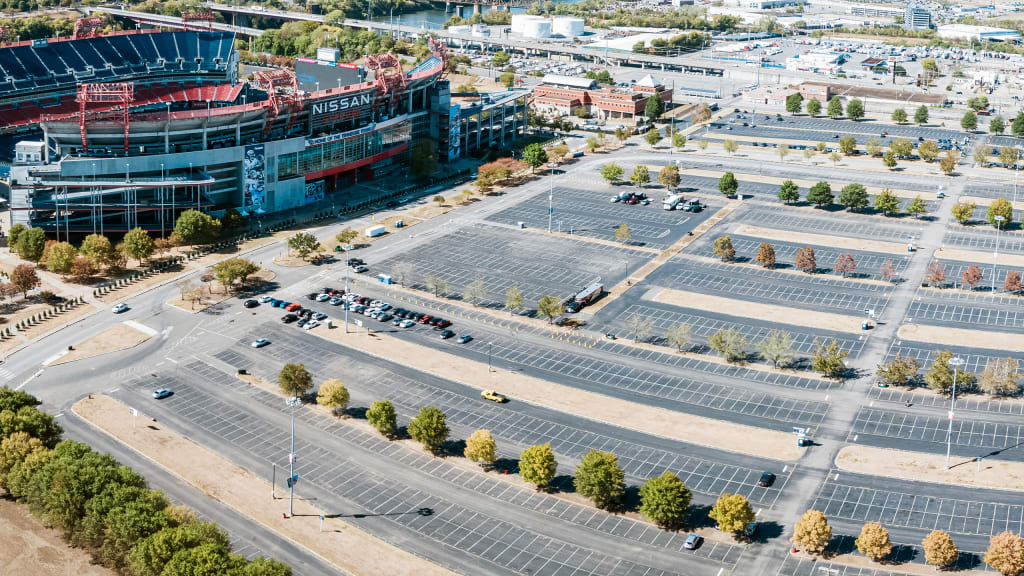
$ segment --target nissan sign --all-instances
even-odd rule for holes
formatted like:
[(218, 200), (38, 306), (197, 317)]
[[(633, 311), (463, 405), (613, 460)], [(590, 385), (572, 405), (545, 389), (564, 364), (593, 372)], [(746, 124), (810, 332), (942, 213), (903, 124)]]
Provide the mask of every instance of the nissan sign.
[(357, 107), (370, 105), (372, 101), (371, 94), (366, 93), (356, 95), (341, 97), (326, 101), (314, 102), (312, 105), (312, 110), (314, 115), (330, 114)]

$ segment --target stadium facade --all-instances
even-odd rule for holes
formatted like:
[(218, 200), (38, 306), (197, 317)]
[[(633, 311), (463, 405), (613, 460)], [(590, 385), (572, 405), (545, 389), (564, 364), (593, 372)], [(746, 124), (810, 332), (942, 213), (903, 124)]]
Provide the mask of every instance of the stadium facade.
[(286, 69), (261, 69), (251, 83), (239, 80), (233, 32), (191, 30), (172, 32), (146, 30), (104, 35), (77, 34), (75, 38), (26, 42), (0, 47), (0, 155), (15, 160), (11, 170), (11, 222), (37, 226), (62, 239), (96, 232), (118, 234), (138, 226), (159, 234), (171, 231), (178, 213), (194, 208), (217, 215), (228, 206), (258, 218), (329, 198), (343, 204), (348, 185), (392, 174), (405, 174), (411, 150), (425, 140), (437, 152), (439, 163), (451, 162), (463, 155), (500, 147), (524, 133), (528, 92), (515, 91), (481, 99), (468, 108), (452, 104), (444, 74), (447, 57), (444, 45), (431, 43), (432, 55), (406, 73), (391, 53), (368, 57), (369, 81), (308, 91), (302, 90), (294, 72)]

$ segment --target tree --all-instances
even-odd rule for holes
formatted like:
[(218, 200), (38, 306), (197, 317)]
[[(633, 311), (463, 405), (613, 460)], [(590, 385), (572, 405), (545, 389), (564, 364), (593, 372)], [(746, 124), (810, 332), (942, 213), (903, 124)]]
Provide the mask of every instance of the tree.
[(387, 400), (374, 401), (366, 413), (368, 423), (384, 436), (390, 439), (395, 437), (397, 431), (396, 412), (391, 402)]
[(1015, 294), (1020, 293), (1022, 289), (1022, 285), (1020, 273), (1016, 270), (1012, 270), (1007, 273), (1004, 283), (1003, 288), (1006, 292)]
[(450, 431), (446, 424), (444, 413), (437, 406), (428, 406), (422, 408), (417, 416), (410, 421), (407, 428), (410, 437), (414, 440), (423, 444), (424, 448), (432, 452), (437, 452), (438, 448), (447, 440)]
[(786, 111), (792, 114), (795, 114), (799, 113), (802, 107), (803, 97), (799, 92), (795, 92), (787, 97), (785, 103)]
[(837, 152), (832, 152), (829, 156), (830, 161), (832, 161), (834, 165), (838, 165), (842, 159), (842, 156)]
[(973, 289), (984, 279), (982, 271), (977, 265), (971, 264), (961, 275), (961, 282)]
[(736, 255), (730, 236), (726, 235), (717, 238), (714, 242), (712, 248), (713, 254), (724, 262), (732, 260)]
[(482, 300), (487, 297), (488, 292), (483, 281), (479, 279), (477, 279), (465, 286), (463, 294), (463, 299), (475, 306)]
[(731, 139), (724, 140), (722, 145), (724, 150), (730, 154), (734, 154), (738, 149), (738, 145), (735, 140)]
[(505, 306), (509, 310), (510, 314), (517, 310), (522, 309), (523, 303), (523, 293), (515, 284), (507, 289), (506, 294)]
[(981, 390), (994, 396), (1008, 396), (1016, 394), (1019, 390), (1017, 370), (1019, 366), (1019, 361), (1011, 357), (1001, 359), (997, 358), (990, 360), (978, 378), (978, 386)]
[(491, 63), (492, 67), (499, 69), (502, 69), (509, 65), (511, 55), (503, 50), (500, 50), (492, 56)]
[(644, 339), (649, 335), (653, 327), (653, 319), (637, 314), (632, 314), (626, 321), (626, 326), (629, 333), (633, 335), (634, 343)]
[(800, 197), (799, 192), (799, 187), (791, 180), (785, 180), (780, 186), (778, 194), (778, 199), (788, 204), (799, 201)]
[(632, 172), (630, 178), (630, 183), (641, 188), (650, 182), (650, 177), (648, 169), (646, 166), (641, 164), (636, 166)]
[(342, 230), (335, 236), (335, 240), (340, 244), (344, 245), (349, 244), (358, 237), (358, 231), (348, 227), (347, 227)]
[(544, 444), (534, 445), (524, 450), (521, 454), (519, 464), (520, 474), (524, 481), (535, 484), (538, 491), (544, 490), (554, 477), (557, 469), (557, 463), (549, 442)]
[(438, 162), (438, 158), (435, 148), (432, 143), (428, 141), (424, 141), (415, 147), (410, 154), (409, 165), (409, 171), (416, 179), (422, 179), (427, 177), (434, 173), (437, 168)]
[(928, 267), (925, 277), (926, 282), (927, 282), (933, 286), (940, 286), (946, 281), (946, 270), (945, 265), (937, 261), (933, 261)]
[(724, 328), (719, 330), (708, 339), (708, 346), (723, 356), (727, 362), (733, 362), (741, 360), (746, 356), (745, 349), (747, 345), (747, 341), (737, 330), (730, 328)]
[(978, 165), (983, 168), (988, 168), (988, 155), (987, 148), (982, 146), (976, 146), (972, 154), (973, 161)]
[(22, 462), (32, 453), (47, 449), (40, 440), (23, 431), (10, 432), (0, 443), (0, 486), (7, 488), (6, 477), (14, 467)]
[(719, 191), (724, 195), (728, 197), (735, 196), (738, 189), (738, 183), (733, 172), (726, 172), (719, 178), (718, 187)]
[(631, 229), (627, 224), (623, 223), (616, 229), (615, 234), (615, 239), (619, 242), (625, 244), (629, 242), (631, 238)]
[(548, 161), (547, 153), (540, 144), (535, 143), (533, 144), (527, 145), (523, 152), (522, 158), (525, 163), (530, 166), (532, 171), (535, 172), (536, 168), (541, 166)]
[(350, 396), (349, 392), (339, 379), (330, 379), (322, 383), (318, 391), (316, 400), (318, 405), (331, 408), (332, 413), (336, 416), (340, 416), (348, 407), (350, 400)]
[(906, 212), (916, 218), (920, 218), (920, 216), (928, 212), (927, 204), (921, 196), (917, 195), (911, 201), (906, 208)]
[(881, 192), (875, 196), (873, 201), (875, 209), (887, 216), (894, 213), (898, 210), (899, 202), (899, 198), (888, 188), (884, 188)]
[(804, 513), (794, 526), (794, 534), (791, 539), (792, 543), (812, 554), (820, 555), (825, 551), (832, 537), (832, 531), (824, 514), (818, 510), (810, 509)]
[(891, 170), (897, 166), (897, 162), (896, 155), (890, 150), (885, 153), (883, 157), (883, 164)]
[(240, 280), (243, 286), (248, 277), (260, 270), (259, 266), (249, 260), (241, 258), (233, 258), (216, 263), (212, 268), (216, 278), (222, 285), (226, 291), (233, 287), (236, 280)]
[(833, 268), (835, 272), (841, 273), (842, 277), (846, 278), (847, 274), (853, 272), (856, 268), (856, 264), (850, 253), (843, 253), (838, 256), (836, 263)]
[[(1017, 149), (1009, 146), (1000, 147), (998, 156), (1000, 163), (1009, 168), (1014, 168), (1018, 158), (1018, 153)], [(980, 145), (977, 149), (984, 150)]]
[(220, 548), (226, 551), (230, 549), (230, 542), (227, 534), (215, 524), (210, 522), (190, 521), (186, 522), (177, 522), (175, 526), (165, 528), (138, 542), (128, 555), (127, 562), (129, 573), (141, 576), (158, 576), (163, 573), (164, 568), (176, 553), (203, 545), (207, 545)]
[(63, 275), (67, 275), (71, 270), (72, 265), (78, 253), (77, 249), (69, 243), (65, 242), (58, 242), (51, 247), (46, 260), (46, 266), (51, 271)]
[(303, 364), (287, 363), (280, 371), (278, 377), (278, 383), (280, 388), (286, 395), (294, 397), (300, 397), (305, 395), (312, 387), (312, 377)]
[[(986, 220), (995, 227), (998, 224), (1003, 227), (1008, 225), (1012, 222), (1013, 208), (1012, 203), (1004, 198), (997, 198), (988, 207), (986, 213)], [(1001, 223), (995, 218), (1000, 215), (1003, 219)]]
[(549, 320), (549, 324), (552, 323), (554, 318), (563, 314), (565, 309), (565, 308), (561, 300), (556, 297), (550, 296), (543, 296), (538, 303), (538, 313)]
[(989, 132), (995, 134), (1001, 134), (1005, 129), (1005, 120), (999, 115), (995, 115), (997, 116), (993, 116), (989, 122)]
[(907, 385), (916, 378), (919, 367), (916, 357), (910, 356), (904, 357), (898, 353), (891, 361), (879, 365), (876, 370), (879, 381), (891, 386), (900, 386)]
[(900, 124), (907, 121), (907, 116), (906, 111), (902, 108), (897, 108), (892, 112), (891, 119), (893, 121)]
[(885, 281), (890, 281), (894, 276), (896, 272), (893, 263), (892, 259), (887, 259), (880, 267), (880, 274)]
[(839, 148), (842, 153), (847, 156), (851, 155), (855, 152), (856, 144), (856, 140), (852, 137), (848, 136), (839, 139)]
[(209, 215), (196, 210), (190, 209), (181, 213), (176, 220), (174, 232), (185, 244), (191, 246), (215, 241), (220, 232), (220, 224)]
[(515, 84), (515, 76), (514, 72), (504, 72), (499, 76), (498, 81), (507, 88), (512, 88)]
[(843, 116), (843, 104), (838, 96), (834, 96), (828, 101), (827, 112), (828, 116), (832, 118), (838, 118)]
[(973, 373), (951, 367), (948, 362), (953, 358), (953, 354), (948, 350), (944, 350), (935, 354), (932, 363), (924, 377), (925, 382), (931, 389), (947, 395), (951, 393), (953, 387), (954, 371), (956, 378), (958, 392), (968, 388), (976, 381)]
[(890, 553), (892, 549), (892, 544), (889, 538), (888, 531), (877, 522), (868, 522), (863, 527), (859, 536), (855, 541), (855, 545), (859, 551), (873, 561), (879, 561)]
[(678, 168), (674, 165), (670, 165), (661, 169), (658, 174), (658, 181), (669, 190), (671, 190), (677, 186), (681, 180), (680, 177)]
[(808, 161), (815, 156), (815, 150), (809, 147), (805, 147), (802, 153), (806, 161), (807, 160)]
[(651, 521), (661, 528), (670, 530), (679, 528), (685, 520), (692, 497), (691, 493), (680, 478), (671, 471), (665, 471), (662, 475), (648, 479), (640, 488), (639, 495), (641, 500), (638, 510)]
[(957, 560), (959, 553), (957, 547), (948, 534), (945, 532), (937, 530), (933, 530), (922, 540), (922, 546), (925, 552), (925, 559), (928, 564), (940, 568), (945, 568), (950, 566)]
[(764, 358), (772, 362), (775, 368), (784, 367), (791, 363), (795, 357), (795, 353), (793, 349), (793, 340), (789, 333), (785, 331), (772, 329), (764, 339), (757, 343), (756, 347)]
[(658, 94), (654, 94), (647, 99), (645, 106), (645, 111), (644, 115), (650, 120), (656, 120), (660, 117), (664, 110), (664, 106)]
[(844, 205), (851, 211), (861, 210), (869, 205), (869, 200), (866, 188), (862, 185), (855, 183), (851, 183), (844, 187), (840, 192), (838, 200), (840, 204)]
[(815, 340), (811, 358), (812, 370), (819, 372), (828, 377), (836, 378), (843, 374), (846, 369), (845, 362), (849, 355), (848, 351), (841, 349), (839, 342), (834, 338), (825, 343)]
[(829, 183), (824, 181), (820, 181), (810, 187), (806, 200), (809, 202), (818, 206), (831, 205), (834, 199)]
[(314, 234), (306, 232), (300, 232), (288, 238), (287, 243), (288, 249), (297, 252), (300, 258), (304, 259), (311, 253), (321, 251), (322, 247), (318, 239)]
[(929, 140), (918, 145), (918, 154), (925, 162), (930, 162), (939, 155), (939, 150), (935, 142)]
[(701, 151), (705, 151), (707, 149), (708, 145), (708, 144), (707, 140), (703, 140), (698, 141), (698, 146)]
[(472, 433), (466, 441), (466, 446), (464, 450), (464, 456), (471, 461), (479, 463), (485, 470), (489, 470), (497, 459), (496, 454), (495, 442), (489, 430), (485, 429), (478, 429)]
[(971, 110), (967, 110), (961, 119), (960, 123), (962, 128), (967, 131), (970, 132), (974, 131), (977, 127), (977, 116), (975, 112)]
[(620, 180), (624, 172), (624, 170), (613, 162), (602, 165), (600, 170), (601, 176), (608, 182), (614, 184)]
[(795, 266), (804, 272), (809, 274), (814, 273), (817, 269), (815, 255), (812, 247), (804, 247), (797, 250), (795, 257)]
[(71, 274), (78, 282), (85, 282), (97, 272), (96, 268), (91, 260), (84, 256), (79, 256), (74, 259), (71, 268)]
[(19, 223), (10, 227), (8, 234), (8, 244), (12, 251), (17, 252), (16, 248), (19, 240), (22, 233), (29, 229), (23, 224)]
[(42, 259), (45, 246), (46, 246), (46, 236), (43, 229), (33, 227), (25, 230), (17, 235), (17, 243), (15, 246), (15, 250), (21, 258), (34, 262), (38, 262)]
[(929, 115), (929, 111), (927, 106), (922, 104), (919, 108), (916, 109), (914, 116), (914, 122), (920, 125), (922, 125), (928, 122)]
[(712, 116), (712, 112), (706, 103), (700, 102), (691, 114), (691, 120), (693, 125), (698, 125), (709, 121)]
[(785, 157), (789, 154), (790, 150), (788, 145), (784, 143), (780, 143), (776, 148), (776, 151), (780, 158), (780, 160), (784, 160)]
[(689, 347), (692, 341), (692, 331), (690, 325), (685, 323), (677, 323), (670, 327), (666, 334), (666, 340), (669, 345), (676, 348), (679, 353), (685, 348)]
[(685, 135), (681, 131), (677, 130), (671, 137), (672, 141), (672, 146), (676, 148), (684, 148), (686, 144), (687, 140)]
[(774, 268), (776, 262), (776, 258), (774, 248), (770, 243), (764, 242), (761, 243), (755, 256), (755, 262), (761, 265), (765, 268), (770, 269)]
[(940, 160), (940, 169), (947, 175), (951, 175), (954, 171), (959, 160), (956, 154), (949, 150), (946, 155)]
[(1004, 576), (1016, 576), (1024, 570), (1024, 541), (1019, 535), (1008, 531), (991, 536), (990, 545), (984, 557), (984, 561), (990, 566)]
[(882, 149), (882, 145), (879, 139), (875, 137), (869, 137), (865, 144), (865, 151), (868, 155), (873, 157), (881, 153)]
[(645, 133), (644, 138), (647, 143), (652, 147), (660, 141), (661, 137), (660, 133), (656, 127), (652, 127)]
[(953, 205), (952, 212), (954, 218), (963, 225), (967, 225), (970, 221), (977, 206), (974, 202), (965, 202), (962, 200)]
[(733, 533), (743, 530), (755, 520), (755, 514), (747, 499), (738, 494), (723, 493), (717, 500), (709, 513), (709, 517), (716, 521), (718, 529), (724, 532)]
[(104, 267), (109, 265), (112, 259), (113, 246), (107, 237), (97, 234), (92, 234), (85, 237), (82, 242), (79, 250), (80, 254), (88, 258), (96, 267)]
[(578, 494), (594, 501), (595, 506), (601, 509), (618, 509), (622, 504), (625, 493), (624, 472), (620, 467), (616, 455), (610, 452), (603, 452), (592, 449), (584, 455), (574, 475), (574, 486)]
[[(35, 267), (29, 264), (20, 264), (14, 268), (10, 274), (10, 281), (23, 296), (27, 298), (27, 292), (35, 288), (41, 284)], [(30, 229), (26, 234), (32, 230)]]
[(807, 102), (806, 107), (806, 112), (812, 116), (816, 116), (821, 113), (821, 102), (814, 97)]
[(1015, 136), (1020, 137), (1024, 137), (1024, 111), (1020, 111), (1015, 117), (1011, 124), (1011, 133)]
[(851, 119), (855, 121), (859, 120), (864, 117), (865, 114), (863, 102), (858, 99), (852, 99), (847, 103), (846, 110), (846, 115)]
[(424, 276), (424, 284), (427, 289), (433, 292), (434, 296), (436, 297), (441, 293), (448, 293), (450, 290), (450, 284), (444, 279), (435, 275), (428, 274)]

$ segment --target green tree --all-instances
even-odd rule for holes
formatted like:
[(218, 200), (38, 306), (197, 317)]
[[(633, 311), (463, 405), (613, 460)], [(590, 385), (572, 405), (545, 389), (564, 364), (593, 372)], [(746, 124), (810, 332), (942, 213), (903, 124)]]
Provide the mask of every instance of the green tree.
[(821, 102), (814, 97), (807, 102), (806, 107), (806, 111), (809, 115), (814, 116), (818, 116), (821, 112)]
[(974, 111), (968, 110), (963, 116), (960, 122), (962, 128), (967, 131), (974, 131), (977, 127), (977, 116)]
[(859, 120), (864, 117), (865, 112), (862, 100), (856, 99), (852, 99), (847, 103), (846, 110), (846, 115), (851, 119), (855, 121)]
[(648, 168), (644, 165), (640, 164), (635, 167), (630, 176), (630, 183), (641, 188), (650, 182), (650, 177)]
[(511, 55), (503, 50), (500, 50), (494, 54), (491, 60), (492, 67), (499, 69), (503, 69), (508, 66), (511, 59)]
[(897, 108), (892, 112), (891, 119), (893, 121), (900, 124), (907, 121), (907, 116), (906, 111), (902, 108)]
[(515, 76), (514, 72), (504, 72), (499, 76), (498, 81), (507, 88), (512, 88), (515, 84)]
[(347, 410), (350, 400), (350, 393), (340, 380), (336, 379), (330, 379), (322, 383), (318, 391), (316, 401), (318, 405), (330, 408), (332, 412), (335, 416), (339, 416)]
[(336, 241), (340, 244), (349, 244), (358, 237), (358, 231), (347, 227), (344, 229), (335, 236)]
[(232, 288), (236, 280), (240, 281), (243, 286), (249, 276), (259, 271), (260, 267), (247, 259), (241, 258), (232, 258), (216, 263), (212, 268), (213, 272), (216, 278), (222, 285), (226, 291)]
[(13, 269), (9, 276), (11, 283), (18, 291), (22, 293), (23, 297), (27, 298), (27, 292), (39, 286), (40, 281), (35, 267), (29, 264), (20, 264)]
[(422, 407), (417, 417), (409, 422), (407, 429), (410, 437), (414, 440), (421, 443), (429, 451), (436, 452), (447, 439), (450, 431), (446, 424), (445, 416), (441, 410), (435, 406)]
[(738, 190), (738, 182), (732, 172), (725, 172), (720, 178), (718, 182), (718, 190), (724, 195), (728, 197), (735, 196)]
[(111, 263), (113, 254), (113, 247), (110, 241), (107, 237), (97, 234), (92, 234), (85, 237), (82, 242), (80, 249), (80, 254), (87, 257), (96, 267), (106, 267)]
[(40, 439), (30, 436), (27, 432), (19, 431), (11, 433), (0, 441), (0, 487), (7, 488), (7, 475), (14, 467), (24, 461), (30, 454), (39, 450), (47, 450)]
[(676, 132), (672, 134), (672, 146), (676, 148), (684, 148), (686, 144), (687, 140), (685, 135), (681, 131), (677, 130)]
[(201, 545), (183, 550), (175, 554), (165, 566), (160, 576), (212, 576), (220, 574), (230, 574), (244, 566), (245, 559), (214, 544), (201, 544)]
[(176, 221), (174, 231), (187, 246), (212, 242), (216, 239), (220, 232), (220, 225), (210, 215), (191, 209), (185, 211), (179, 215)]
[(846, 360), (849, 356), (849, 352), (842, 349), (838, 341), (834, 338), (825, 343), (815, 340), (811, 358), (811, 364), (812, 370), (819, 372), (828, 377), (836, 378), (842, 375), (846, 370)]
[(906, 209), (906, 212), (915, 218), (919, 218), (922, 215), (928, 212), (927, 204), (919, 194), (909, 203)]
[[(1000, 163), (1009, 168), (1015, 168), (1018, 157), (1017, 149), (1009, 146), (1004, 146), (999, 149), (999, 153), (998, 155)], [(983, 147), (980, 146), (975, 149), (984, 151)], [(983, 161), (987, 160), (987, 156), (981, 160)]]
[(678, 168), (674, 165), (669, 165), (658, 171), (658, 181), (670, 191), (678, 185), (681, 179)]
[(602, 177), (609, 183), (614, 183), (620, 180), (624, 172), (624, 170), (613, 162), (611, 162), (601, 166), (600, 172)]
[(409, 168), (411, 174), (418, 179), (422, 179), (431, 175), (436, 171), (438, 163), (438, 157), (433, 143), (427, 139), (416, 146), (412, 151), (410, 155)]
[(283, 393), (289, 396), (296, 397), (300, 397), (306, 394), (312, 387), (312, 377), (303, 364), (286, 363), (279, 373), (278, 378), (278, 384)]
[(754, 512), (746, 498), (738, 494), (723, 493), (709, 513), (709, 517), (716, 521), (718, 529), (724, 532), (731, 533), (740, 532), (756, 519)]
[(537, 310), (540, 315), (548, 319), (549, 323), (552, 323), (554, 318), (563, 314), (565, 309), (565, 308), (560, 299), (552, 296), (544, 296), (539, 300)]
[(869, 199), (866, 189), (863, 185), (852, 183), (844, 187), (840, 192), (838, 199), (839, 203), (842, 204), (852, 211), (857, 211), (866, 208), (869, 204)]
[(878, 138), (874, 137), (869, 137), (865, 144), (865, 151), (868, 155), (873, 157), (881, 153), (882, 147), (881, 142)]
[(795, 546), (800, 547), (812, 554), (819, 555), (824, 552), (832, 538), (832, 531), (824, 514), (817, 510), (811, 509), (806, 511), (796, 523), (794, 527), (794, 534), (790, 540)]
[(522, 309), (523, 303), (523, 293), (515, 284), (507, 289), (506, 294), (505, 306), (509, 310), (510, 314), (517, 310)]
[(955, 203), (952, 209), (952, 213), (955, 219), (963, 225), (967, 225), (970, 221), (977, 206), (974, 202), (966, 202), (962, 201)]
[(764, 339), (757, 343), (756, 347), (764, 358), (772, 362), (775, 368), (784, 367), (790, 364), (795, 359), (795, 352), (793, 348), (793, 340), (789, 333), (783, 330), (776, 330), (772, 329)]
[(843, 116), (843, 106), (842, 102), (838, 96), (834, 96), (828, 101), (827, 113), (829, 117), (834, 118), (838, 118)]
[(645, 106), (645, 116), (651, 120), (656, 120), (660, 117), (664, 110), (664, 106), (658, 94), (654, 94), (647, 99)]
[(881, 192), (875, 196), (873, 201), (875, 209), (887, 216), (894, 213), (898, 210), (899, 202), (899, 198), (888, 188), (884, 188)]
[(897, 163), (896, 155), (891, 151), (887, 151), (883, 157), (883, 164), (891, 170), (896, 167)]
[(1005, 120), (999, 115), (995, 115), (997, 116), (993, 116), (989, 122), (989, 132), (993, 134), (1000, 134), (1004, 132), (1005, 128)]
[(390, 439), (395, 437), (397, 430), (397, 423), (396, 412), (391, 402), (387, 400), (373, 401), (366, 414), (368, 423), (384, 436)]
[(898, 353), (891, 361), (881, 364), (877, 367), (876, 373), (879, 381), (887, 385), (894, 386), (900, 386), (907, 385), (915, 379), (919, 369), (919, 365), (916, 358), (912, 356), (904, 357)]
[(210, 522), (191, 522), (165, 528), (141, 540), (130, 552), (127, 559), (128, 573), (139, 576), (160, 576), (165, 566), (177, 552), (203, 545), (219, 547), (226, 551), (231, 550), (228, 535), (215, 524)]
[(689, 347), (692, 341), (692, 331), (690, 325), (685, 323), (677, 323), (670, 327), (666, 334), (666, 342), (680, 352), (684, 349)]
[(786, 180), (780, 185), (780, 189), (778, 193), (778, 199), (790, 205), (792, 202), (796, 202), (800, 200), (799, 187), (791, 180)]
[(288, 238), (287, 245), (290, 251), (295, 251), (303, 260), (311, 253), (320, 251), (323, 249), (318, 239), (314, 234), (306, 232), (300, 232)]
[(888, 531), (877, 522), (868, 522), (863, 526), (859, 537), (855, 540), (855, 544), (859, 552), (876, 562), (887, 556), (892, 551), (892, 544), (889, 538)]
[(796, 114), (799, 113), (802, 107), (803, 99), (802, 95), (798, 92), (795, 92), (787, 97), (785, 103), (786, 111), (792, 114)]
[(891, 142), (889, 149), (897, 156), (902, 157), (910, 156), (913, 152), (914, 147), (912, 142), (909, 139), (899, 138)]
[(34, 262), (38, 262), (42, 259), (44, 250), (46, 243), (46, 236), (43, 229), (33, 227), (26, 230), (17, 235), (17, 243), (15, 246), (15, 250), (21, 258)]
[(717, 238), (714, 242), (712, 248), (713, 254), (724, 262), (732, 260), (736, 255), (730, 236), (726, 235)]
[(658, 143), (661, 139), (660, 133), (656, 127), (651, 127), (644, 135), (645, 140), (651, 147)]
[(535, 143), (533, 144), (527, 145), (523, 152), (523, 161), (530, 166), (533, 172), (548, 161), (547, 151), (539, 144)]
[(927, 106), (922, 104), (915, 112), (914, 118), (914, 122), (920, 125), (927, 123), (929, 118), (929, 111)]
[(940, 161), (940, 169), (947, 175), (951, 175), (954, 171), (957, 165), (959, 159), (957, 155), (951, 151), (947, 151), (947, 153)]
[(839, 139), (839, 148), (842, 153), (847, 156), (851, 155), (855, 152), (856, 146), (856, 142), (855, 138), (848, 136)]
[(829, 183), (824, 181), (820, 181), (810, 187), (806, 200), (811, 203), (819, 207), (832, 204), (834, 198)]
[(228, 207), (225, 211), (224, 216), (220, 219), (222, 231), (235, 232), (245, 227), (247, 223), (247, 219), (239, 213), (237, 209), (233, 207)]
[(629, 242), (631, 238), (631, 229), (627, 224), (623, 223), (616, 229), (615, 234), (615, 239), (619, 242), (625, 244)]
[(746, 351), (747, 341), (737, 330), (730, 328), (724, 328), (719, 330), (708, 339), (708, 346), (723, 356), (729, 362), (734, 362), (742, 360), (746, 357)]
[(549, 442), (544, 444), (534, 445), (524, 450), (521, 454), (519, 464), (520, 474), (524, 481), (535, 484), (538, 491), (544, 490), (554, 477), (557, 469), (557, 463)]
[(947, 395), (951, 393), (953, 387), (954, 373), (955, 371), (957, 391), (962, 391), (970, 388), (976, 380), (974, 374), (949, 365), (949, 361), (953, 359), (953, 354), (948, 350), (936, 353), (930, 366), (924, 377), (925, 382), (931, 389)]
[[(995, 227), (998, 223), (1001, 227), (1005, 227), (1012, 222), (1013, 210), (1012, 203), (1004, 198), (996, 198), (988, 207), (986, 213), (986, 220)], [(1000, 223), (996, 218), (1000, 215), (1004, 220)]]
[(938, 156), (939, 152), (937, 145), (933, 142), (929, 140), (918, 145), (918, 154), (925, 162), (931, 162), (934, 158)]
[(71, 270), (74, 260), (78, 254), (77, 249), (69, 243), (65, 242), (58, 242), (51, 247), (47, 256), (46, 265), (50, 271), (63, 275), (67, 275)]
[(722, 142), (723, 149), (731, 155), (735, 153), (738, 149), (738, 145), (736, 141), (732, 139), (727, 139)]
[(625, 493), (624, 472), (619, 466), (617, 458), (612, 452), (602, 452), (591, 449), (581, 460), (581, 464), (577, 467), (574, 477), (574, 485), (577, 493), (586, 498), (590, 498), (599, 509), (618, 509), (622, 504)]
[(466, 446), (464, 450), (464, 456), (471, 461), (479, 463), (485, 470), (491, 468), (496, 460), (496, 451), (495, 442), (489, 430), (485, 429), (478, 429), (472, 433), (466, 441)]
[(692, 499), (692, 494), (675, 473), (666, 470), (661, 476), (650, 478), (640, 487), (639, 494), (641, 501), (638, 509), (642, 514), (661, 528), (669, 530), (677, 529), (683, 525)]
[(8, 244), (12, 251), (17, 252), (18, 241), (22, 233), (29, 229), (23, 224), (19, 223), (10, 227), (8, 234)]
[(1018, 576), (1024, 569), (1024, 540), (1018, 535), (1012, 532), (1007, 531), (991, 536), (989, 547), (984, 557), (984, 561), (990, 566), (1004, 576)]
[(1011, 124), (1011, 133), (1015, 136), (1020, 137), (1024, 137), (1024, 111), (1020, 111), (1015, 117)]

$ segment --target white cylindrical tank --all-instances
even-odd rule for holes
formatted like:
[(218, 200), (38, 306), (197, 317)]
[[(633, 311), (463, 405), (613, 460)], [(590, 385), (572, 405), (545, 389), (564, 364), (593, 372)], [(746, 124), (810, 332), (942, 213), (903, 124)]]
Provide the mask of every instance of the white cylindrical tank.
[(528, 21), (525, 25), (522, 34), (524, 37), (531, 38), (548, 38), (551, 34), (551, 21), (544, 18), (540, 18)]
[(472, 36), (477, 37), (489, 37), (490, 33), (489, 29), (487, 25), (481, 24), (473, 24), (472, 27)]
[(552, 34), (556, 35), (560, 35), (564, 37), (576, 37), (584, 34), (584, 19), (571, 16), (555, 16), (552, 22)]
[(526, 22), (537, 18), (537, 16), (525, 14), (513, 14), (511, 17), (511, 30), (513, 34), (522, 34)]
[(471, 33), (471, 26), (467, 25), (455, 25), (447, 27), (448, 32), (455, 34), (467, 34), (467, 35)]

